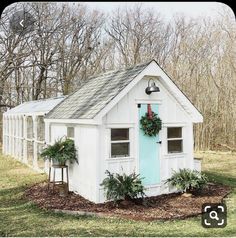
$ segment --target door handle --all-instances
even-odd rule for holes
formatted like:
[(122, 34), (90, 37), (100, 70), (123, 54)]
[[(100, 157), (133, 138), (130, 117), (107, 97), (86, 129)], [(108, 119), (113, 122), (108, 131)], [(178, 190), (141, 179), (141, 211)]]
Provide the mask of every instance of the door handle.
[(161, 144), (163, 142), (161, 141), (157, 141), (159, 142), (155, 142)]

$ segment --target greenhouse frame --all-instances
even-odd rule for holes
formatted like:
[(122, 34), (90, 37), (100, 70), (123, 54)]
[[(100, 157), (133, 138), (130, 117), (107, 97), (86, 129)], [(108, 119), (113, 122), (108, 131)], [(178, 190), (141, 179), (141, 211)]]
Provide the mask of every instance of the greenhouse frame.
[(31, 101), (23, 103), (16, 107), (7, 111), (3, 115), (3, 153), (14, 157), (18, 159), (36, 170), (40, 171), (44, 171), (48, 167), (47, 164), (39, 155), (41, 151), (46, 145), (45, 138), (45, 124), (44, 119), (45, 115), (66, 97), (57, 97), (44, 100)]

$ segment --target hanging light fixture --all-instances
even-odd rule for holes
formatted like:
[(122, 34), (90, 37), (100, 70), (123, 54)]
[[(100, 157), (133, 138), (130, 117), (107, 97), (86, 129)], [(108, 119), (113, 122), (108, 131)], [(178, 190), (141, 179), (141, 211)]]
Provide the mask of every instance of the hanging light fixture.
[[(154, 81), (152, 80), (154, 79), (149, 79), (148, 84), (148, 86), (145, 90), (146, 94), (150, 95), (152, 92), (160, 92), (160, 91), (159, 87), (156, 86)], [(152, 81), (151, 84), (150, 86), (150, 81)]]

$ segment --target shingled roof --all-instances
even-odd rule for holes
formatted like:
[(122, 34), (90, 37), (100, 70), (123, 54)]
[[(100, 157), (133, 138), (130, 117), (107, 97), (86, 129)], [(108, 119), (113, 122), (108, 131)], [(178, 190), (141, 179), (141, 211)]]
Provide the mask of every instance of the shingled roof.
[(46, 118), (51, 119), (92, 119), (117, 95), (142, 71), (148, 66), (150, 62), (144, 64), (135, 66), (131, 68), (115, 71), (111, 71), (100, 75), (95, 77), (91, 77), (84, 85), (66, 98), (46, 115)]

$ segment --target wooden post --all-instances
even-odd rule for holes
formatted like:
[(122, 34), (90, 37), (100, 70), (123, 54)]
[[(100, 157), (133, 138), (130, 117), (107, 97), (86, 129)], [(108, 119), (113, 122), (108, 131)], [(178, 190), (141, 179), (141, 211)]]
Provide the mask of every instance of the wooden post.
[(18, 142), (19, 133), (18, 135), (19, 129), (18, 120), (18, 116), (15, 116), (15, 123), (14, 121), (15, 125), (15, 132), (14, 137), (15, 135), (15, 141), (14, 139), (15, 143), (15, 146), (14, 144), (15, 150), (15, 154), (14, 152), (15, 158), (19, 159), (19, 152), (18, 154), (19, 150), (19, 140)]
[(27, 163), (28, 160), (27, 155), (27, 139), (26, 141), (27, 135), (27, 116), (24, 115), (23, 122), (23, 159), (24, 163)]
[(12, 116), (11, 124), (12, 128), (11, 126), (12, 141), (12, 151), (11, 149), (12, 152), (11, 154), (14, 158), (15, 156), (15, 132), (14, 134), (15, 130), (15, 118), (16, 117)]
[(6, 143), (5, 150), (5, 154), (9, 154), (9, 116), (6, 116), (5, 121), (5, 132), (7, 136), (6, 137)]
[[(50, 124), (49, 122), (45, 122), (45, 145), (48, 144), (50, 144), (50, 136), (49, 138), (50, 130), (49, 132), (50, 128)], [(45, 160), (44, 169), (44, 170), (47, 174), (50, 166), (50, 162), (49, 160)]]
[(13, 145), (12, 147), (13, 151), (12, 149), (13, 153), (13, 156), (16, 160), (16, 150), (17, 152), (16, 143), (16, 123), (17, 125), (16, 120), (16, 116), (13, 116), (12, 119), (12, 134), (13, 142), (12, 146)]
[(3, 131), (2, 136), (3, 134), (2, 140), (3, 142), (2, 151), (4, 155), (6, 150), (5, 148), (6, 144), (5, 129), (5, 125), (6, 127), (5, 122), (6, 124), (5, 120), (5, 116), (3, 114), (2, 121), (2, 127)]
[(37, 126), (38, 120), (38, 116), (32, 116), (33, 126), (33, 167), (37, 169), (38, 169), (38, 145), (37, 147), (38, 143), (37, 145), (38, 135), (37, 131), (38, 125)]
[(21, 125), (21, 116), (18, 116), (18, 156), (19, 160), (23, 159), (21, 157), (22, 146), (21, 139), (21, 128), (22, 130)]
[(6, 138), (8, 138), (7, 147), (7, 153), (9, 156), (10, 152), (10, 141), (11, 143), (10, 134), (10, 118), (11, 117), (7, 116), (7, 133), (8, 137)]
[(9, 155), (12, 155), (12, 142), (13, 144), (12, 135), (12, 119), (10, 115), (9, 117)]
[(19, 127), (19, 136), (20, 140), (19, 138), (20, 143), (19, 141), (20, 147), (20, 151), (19, 152), (20, 156), (19, 156), (21, 161), (22, 159), (23, 161), (23, 153), (22, 155), (23, 147), (23, 138), (22, 140), (23, 136), (23, 132), (22, 128), (23, 124), (23, 117), (21, 116), (20, 115), (19, 120), (20, 124), (19, 125), (20, 129)]

